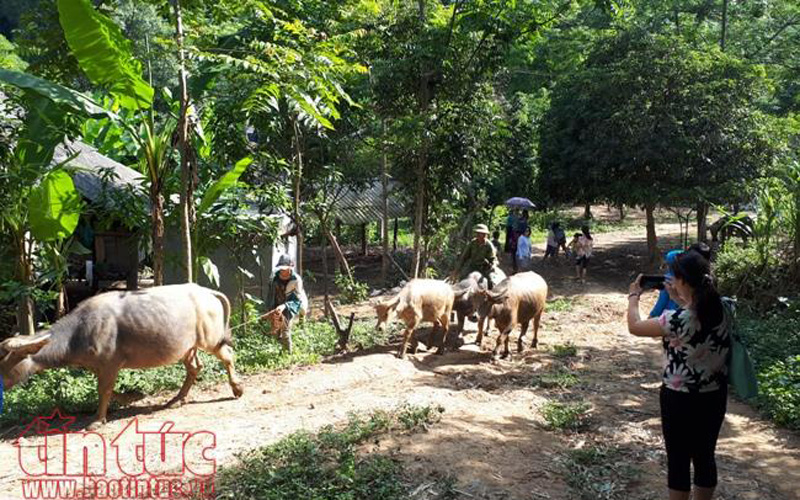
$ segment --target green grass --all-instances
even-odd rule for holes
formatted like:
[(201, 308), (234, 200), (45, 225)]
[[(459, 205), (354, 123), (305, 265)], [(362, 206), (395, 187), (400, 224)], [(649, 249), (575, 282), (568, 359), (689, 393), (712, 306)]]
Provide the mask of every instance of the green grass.
[(568, 342), (565, 344), (555, 344), (551, 346), (552, 352), (554, 357), (561, 358), (575, 357), (577, 354), (577, 348), (572, 342)]
[[(32, 377), (27, 383), (13, 388), (5, 394), (4, 412), (0, 416), (0, 428), (26, 423), (33, 417), (47, 413), (56, 407), (72, 414), (97, 411), (96, 377), (85, 370), (61, 368), (43, 372)], [(334, 328), (327, 322), (306, 321), (304, 325), (296, 324), (293, 329), (293, 351), (291, 355), (285, 352), (275, 338), (264, 333), (269, 330), (268, 323), (253, 324), (247, 333), (240, 329), (234, 331), (234, 346), (237, 372), (247, 374), (282, 369), (294, 366), (316, 364), (326, 356), (333, 354), (337, 338)], [(144, 370), (121, 370), (114, 390), (121, 392), (139, 392), (145, 394), (156, 394), (163, 391), (177, 390), (184, 381), (185, 371), (182, 362), (172, 365)], [(361, 321), (354, 323), (350, 339), (351, 344), (368, 348), (387, 342), (389, 333), (377, 333), (372, 322)], [(227, 376), (220, 362), (214, 357), (202, 352), (200, 356), (204, 366), (198, 378), (198, 385), (207, 386), (226, 380)]]
[(567, 483), (575, 495), (571, 498), (578, 498), (582, 500), (626, 500), (631, 498), (630, 485), (640, 476), (640, 469), (630, 464), (630, 460), (623, 456), (620, 448), (595, 446), (589, 446), (581, 449), (570, 450), (563, 461)]
[(548, 402), (541, 408), (541, 412), (546, 422), (551, 429), (578, 431), (584, 430), (588, 427), (589, 413), (591, 409), (591, 404), (584, 401), (578, 401), (576, 402)]
[(551, 300), (547, 303), (546, 308), (546, 312), (568, 312), (573, 310), (575, 306), (575, 298), (570, 298), (562, 297)]
[(574, 373), (563, 367), (560, 367), (556, 370), (534, 375), (531, 385), (547, 389), (553, 388), (562, 389), (562, 390), (571, 388), (579, 384), (580, 381), (578, 376)]
[[(405, 406), (391, 412), (377, 411), (366, 417), (351, 415), (348, 422), (342, 427), (327, 426), (315, 434), (301, 431), (284, 438), (275, 444), (240, 455), (241, 463), (234, 468), (222, 469), (217, 480), (216, 490), (220, 499), (256, 498), (273, 500), (317, 498), (351, 500), (366, 499), (385, 500), (405, 499), (413, 489), (413, 483), (408, 483), (403, 465), (389, 456), (377, 453), (366, 453), (364, 445), (377, 442), (381, 437), (392, 434), (421, 432), (438, 421), (443, 408)], [(452, 484), (444, 484), (446, 490), (452, 490)]]

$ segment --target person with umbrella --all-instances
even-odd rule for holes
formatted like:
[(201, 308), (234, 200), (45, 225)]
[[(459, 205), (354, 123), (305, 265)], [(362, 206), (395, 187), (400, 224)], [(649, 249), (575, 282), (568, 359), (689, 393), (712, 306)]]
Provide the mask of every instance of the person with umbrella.
[(457, 281), (466, 278), (471, 272), (478, 271), (487, 279), (489, 288), (492, 288), (494, 284), (492, 277), (493, 272), (499, 264), (495, 247), (488, 239), (489, 232), (488, 227), (484, 224), (479, 224), (474, 227), (475, 238), (469, 242), (462, 253), (454, 270), (451, 275), (452, 281)]

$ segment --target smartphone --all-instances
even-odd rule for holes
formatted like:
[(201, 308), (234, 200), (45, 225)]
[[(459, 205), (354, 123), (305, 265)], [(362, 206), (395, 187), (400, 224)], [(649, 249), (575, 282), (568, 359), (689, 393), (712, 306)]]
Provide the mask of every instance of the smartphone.
[(664, 285), (666, 278), (664, 275), (643, 275), (641, 278), (640, 284), (643, 290), (647, 290), (652, 289), (660, 290), (664, 289)]

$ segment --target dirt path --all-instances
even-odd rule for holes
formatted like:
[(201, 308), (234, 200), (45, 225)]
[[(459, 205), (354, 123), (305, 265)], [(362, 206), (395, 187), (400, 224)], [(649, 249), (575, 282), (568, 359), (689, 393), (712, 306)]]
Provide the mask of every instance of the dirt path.
[[(563, 298), (561, 312), (547, 312), (537, 352), (529, 349), (509, 361), (492, 363), (488, 354), (469, 344), (444, 356), (419, 354), (400, 361), (393, 355), (395, 347), (333, 359), (321, 365), (247, 377), (245, 395), (239, 400), (230, 399), (230, 389), (224, 385), (191, 393), (191, 403), (176, 409), (152, 411), (151, 405), (164, 403), (171, 395), (149, 398), (119, 413), (99, 432), (110, 442), (135, 415), (142, 429), (157, 430), (166, 421), (174, 422), (176, 429), (192, 431), (209, 430), (217, 436), (214, 456), (221, 466), (234, 464), (237, 453), (270, 443), (299, 429), (311, 430), (347, 419), (348, 412), (365, 412), (378, 408), (393, 408), (405, 403), (439, 405), (445, 409), (442, 421), (425, 434), (382, 442), (377, 447), (404, 460), (418, 483), (446, 475), (453, 476), (464, 498), (507, 499), (573, 499), (562, 464), (568, 450), (597, 444), (620, 448), (622, 459), (636, 466), (640, 476), (628, 486), (628, 499), (664, 499), (665, 461), (661, 440), (657, 393), (659, 384), (659, 344), (650, 340), (633, 338), (626, 333), (623, 314), (627, 303), (624, 292), (631, 270), (643, 268), (641, 231), (622, 232), (597, 236), (597, 251), (586, 286), (569, 279), (572, 269), (563, 264), (538, 269), (550, 283), (552, 299)], [(731, 400), (718, 450), (720, 473), (719, 499), (800, 499), (800, 436), (771, 426), (744, 405)], [(579, 434), (547, 430), (539, 409), (550, 400), (588, 400), (593, 407), (589, 430)], [(13, 440), (0, 441), (0, 498), (19, 498), (21, 473)], [(577, 374), (580, 382), (570, 389), (542, 388), (531, 383), (537, 375), (550, 372), (560, 364)], [(572, 342), (579, 348), (576, 356), (564, 359), (556, 357), (551, 346)], [(23, 442), (24, 447), (41, 444), (41, 438)], [(483, 344), (487, 350), (495, 339), (494, 335)], [(678, 228), (661, 226), (660, 233)], [(467, 335), (466, 342), (472, 341), (474, 328)], [(90, 453), (99, 453), (99, 447), (89, 448)]]

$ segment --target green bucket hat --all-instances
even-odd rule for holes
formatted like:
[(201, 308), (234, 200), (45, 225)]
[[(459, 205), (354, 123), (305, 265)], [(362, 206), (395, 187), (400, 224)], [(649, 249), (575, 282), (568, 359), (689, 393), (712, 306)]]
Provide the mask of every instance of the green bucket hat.
[(489, 233), (488, 227), (484, 224), (479, 224), (475, 226), (474, 227), (473, 232), (476, 233), (482, 233), (488, 235)]

